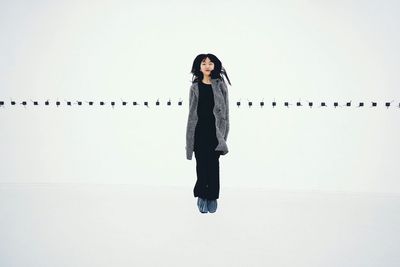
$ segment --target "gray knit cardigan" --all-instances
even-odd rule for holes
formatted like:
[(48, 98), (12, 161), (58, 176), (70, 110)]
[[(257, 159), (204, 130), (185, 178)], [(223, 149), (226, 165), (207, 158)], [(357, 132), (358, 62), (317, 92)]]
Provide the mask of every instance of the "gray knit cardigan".
[[(228, 153), (228, 147), (226, 143), (228, 135), (230, 125), (229, 124), (229, 105), (227, 85), (223, 79), (217, 79), (211, 79), (211, 83), (214, 96), (214, 103), (215, 103), (213, 111), (215, 117), (216, 131), (216, 136), (218, 140), (218, 144), (215, 150), (220, 151), (223, 156)], [(192, 160), (194, 145), (194, 137), (196, 125), (198, 120), (197, 111), (198, 101), (199, 97), (199, 93), (198, 82), (193, 82), (190, 88), (189, 99), (189, 112), (186, 131), (186, 157), (188, 160)]]

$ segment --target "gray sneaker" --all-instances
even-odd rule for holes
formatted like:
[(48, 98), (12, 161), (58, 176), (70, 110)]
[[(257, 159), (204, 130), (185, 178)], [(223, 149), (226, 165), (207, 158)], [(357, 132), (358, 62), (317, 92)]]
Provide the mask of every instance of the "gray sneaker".
[(213, 200), (207, 200), (207, 208), (210, 213), (214, 213), (217, 209), (217, 199)]
[(200, 212), (202, 213), (206, 213), (208, 212), (207, 207), (207, 200), (202, 198), (198, 197), (197, 205), (199, 209)]

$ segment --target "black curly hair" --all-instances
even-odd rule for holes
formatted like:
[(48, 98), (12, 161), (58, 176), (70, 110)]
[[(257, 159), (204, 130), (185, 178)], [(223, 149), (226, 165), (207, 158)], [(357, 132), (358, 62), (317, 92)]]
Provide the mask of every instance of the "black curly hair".
[(214, 55), (209, 53), (207, 54), (201, 54), (197, 55), (193, 62), (191, 73), (193, 74), (192, 81), (192, 83), (198, 82), (198, 81), (203, 79), (203, 74), (200, 69), (201, 62), (207, 58), (211, 59), (209, 60), (214, 63), (214, 68), (211, 72), (211, 78), (213, 79), (217, 78), (223, 80), (222, 74), (223, 76), (224, 74), (230, 86), (231, 84), (225, 69), (222, 65), (222, 62)]

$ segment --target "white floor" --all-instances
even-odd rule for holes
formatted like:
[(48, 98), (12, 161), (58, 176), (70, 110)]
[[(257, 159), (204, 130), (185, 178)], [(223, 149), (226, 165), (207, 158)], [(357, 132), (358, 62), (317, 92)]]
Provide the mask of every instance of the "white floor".
[(150, 187), (129, 185), (37, 184), (0, 184), (0, 266), (48, 267), (73, 266), (203, 266), (277, 266), (304, 267), (321, 266), (356, 267), (377, 266), (381, 267), (400, 266), (400, 195), (349, 193), (283, 192), (262, 190), (230, 188), (221, 188), (217, 213), (201, 214), (196, 207), (197, 199), (193, 197), (192, 188), (166, 187)]

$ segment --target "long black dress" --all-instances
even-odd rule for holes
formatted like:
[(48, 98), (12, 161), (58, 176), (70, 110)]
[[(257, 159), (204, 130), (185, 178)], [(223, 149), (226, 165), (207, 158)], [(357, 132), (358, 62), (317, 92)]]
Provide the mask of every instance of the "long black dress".
[(220, 185), (219, 176), (219, 159), (221, 151), (214, 151), (218, 144), (218, 140), (216, 136), (216, 132), (215, 119), (213, 111), (214, 107), (214, 96), (211, 84), (205, 84), (201, 81), (199, 81), (199, 98), (197, 110), (198, 120), (195, 131), (194, 151), (196, 159), (196, 166), (197, 180), (193, 192), (195, 197), (199, 197), (209, 199), (211, 200), (219, 198)]
[(201, 152), (207, 152), (214, 151), (218, 144), (218, 140), (216, 136), (215, 117), (213, 113), (214, 103), (214, 97), (211, 84), (206, 84), (199, 80), (199, 99), (197, 108), (198, 120), (195, 130), (195, 135), (194, 150)]

